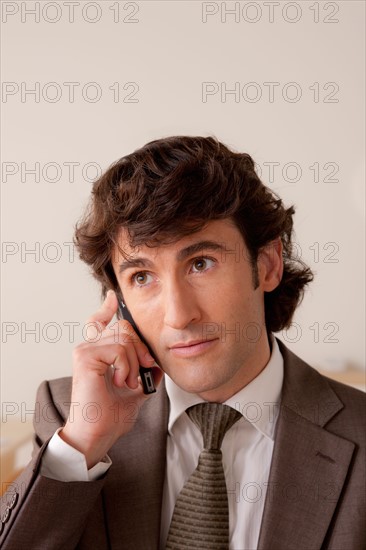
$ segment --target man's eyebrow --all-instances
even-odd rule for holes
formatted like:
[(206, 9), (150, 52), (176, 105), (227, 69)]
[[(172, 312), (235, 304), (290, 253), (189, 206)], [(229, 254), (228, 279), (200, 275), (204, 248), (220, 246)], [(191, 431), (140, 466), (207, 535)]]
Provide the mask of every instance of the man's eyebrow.
[(119, 268), (119, 274), (123, 273), (126, 270), (130, 268), (137, 267), (152, 267), (153, 263), (147, 258), (139, 257), (135, 257), (137, 258), (132, 258), (124, 260), (120, 265)]
[[(176, 257), (177, 261), (181, 262), (190, 256), (203, 250), (219, 251), (224, 252), (222, 251), (228, 252), (228, 248), (226, 247), (224, 243), (220, 243), (215, 241), (207, 240), (203, 240), (193, 244), (186, 247), (179, 251)], [(135, 267), (153, 267), (153, 263), (150, 259), (142, 257), (138, 257), (134, 258), (132, 257), (125, 260), (120, 264), (119, 269), (119, 274), (120, 274), (127, 269)]]
[(208, 240), (201, 241), (194, 243), (179, 251), (177, 255), (177, 260), (182, 261), (188, 257), (194, 254), (201, 252), (202, 250), (221, 251), (227, 251), (227, 249), (224, 244), (225, 243), (221, 243), (214, 241)]

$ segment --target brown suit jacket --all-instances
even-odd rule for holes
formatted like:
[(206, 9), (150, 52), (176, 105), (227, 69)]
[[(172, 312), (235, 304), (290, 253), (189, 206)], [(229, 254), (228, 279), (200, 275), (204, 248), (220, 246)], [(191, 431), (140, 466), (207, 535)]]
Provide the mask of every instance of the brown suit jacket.
[[(35, 434), (33, 459), (21, 476), (11, 486), (3, 498), (1, 513), (2, 531), (0, 542), (3, 550), (108, 550), (158, 550), (165, 463), (168, 413), (168, 400), (164, 386), (142, 407), (134, 429), (115, 444), (108, 453), (114, 463), (104, 477), (94, 482), (59, 482), (39, 475), (40, 461), (47, 442), (57, 428), (64, 423), (69, 411), (71, 378), (64, 378), (42, 383), (38, 392), (35, 420)], [(259, 550), (362, 550), (366, 548), (365, 527), (365, 394), (322, 376), (290, 351), (278, 340), (284, 359), (284, 382), (268, 488), (258, 545)], [(131, 418), (131, 411), (126, 411), (125, 422)]]

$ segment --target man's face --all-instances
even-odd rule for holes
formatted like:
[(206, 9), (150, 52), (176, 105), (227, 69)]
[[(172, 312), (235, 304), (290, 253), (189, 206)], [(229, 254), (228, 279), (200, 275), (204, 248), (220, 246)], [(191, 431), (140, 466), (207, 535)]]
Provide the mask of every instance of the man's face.
[(258, 267), (259, 285), (254, 291), (252, 269), (248, 251), (239, 231), (230, 219), (210, 221), (204, 229), (183, 238), (172, 244), (153, 247), (129, 248), (126, 230), (120, 230), (119, 245), (129, 256), (129, 262), (115, 249), (112, 262), (125, 302), (141, 332), (149, 345), (158, 364), (173, 381), (184, 390), (201, 395), (205, 400), (222, 402), (242, 388), (260, 372), (269, 360), (269, 346), (264, 320), (264, 291), (273, 290), (279, 282), (282, 274), (281, 245), (273, 246), (258, 257)]

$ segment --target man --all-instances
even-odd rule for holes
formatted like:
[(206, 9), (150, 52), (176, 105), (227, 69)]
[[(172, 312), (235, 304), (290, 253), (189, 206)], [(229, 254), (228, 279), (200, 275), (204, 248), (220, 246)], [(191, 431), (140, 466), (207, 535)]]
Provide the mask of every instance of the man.
[[(250, 155), (233, 152), (213, 138), (179, 136), (154, 141), (115, 163), (94, 185), (90, 207), (75, 232), (75, 241), (82, 259), (91, 267), (105, 298), (100, 310), (88, 320), (95, 335), (75, 348), (72, 377), (42, 383), (37, 398), (45, 417), (35, 418), (34, 459), (3, 498), (1, 546), (6, 549), (107, 549), (208, 548), (295, 550), (323, 549), (356, 550), (364, 549), (365, 465), (364, 393), (322, 377), (272, 335), (288, 326), (313, 274), (304, 263), (292, 257), (292, 208), (285, 209), (280, 199), (260, 182)], [(138, 368), (152, 368), (157, 394), (144, 395)], [(148, 347), (125, 319), (111, 323), (118, 308), (118, 299), (128, 308)], [(221, 485), (205, 481), (211, 467)], [(214, 515), (219, 498), (221, 516)]]

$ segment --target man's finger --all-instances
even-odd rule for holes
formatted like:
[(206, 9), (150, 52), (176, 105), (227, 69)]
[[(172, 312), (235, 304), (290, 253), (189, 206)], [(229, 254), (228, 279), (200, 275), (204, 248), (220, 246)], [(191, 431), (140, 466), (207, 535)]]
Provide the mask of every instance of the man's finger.
[(108, 290), (106, 297), (100, 309), (88, 319), (88, 323), (97, 323), (103, 330), (109, 324), (113, 317), (116, 313), (118, 308), (118, 302), (116, 294), (113, 290)]

